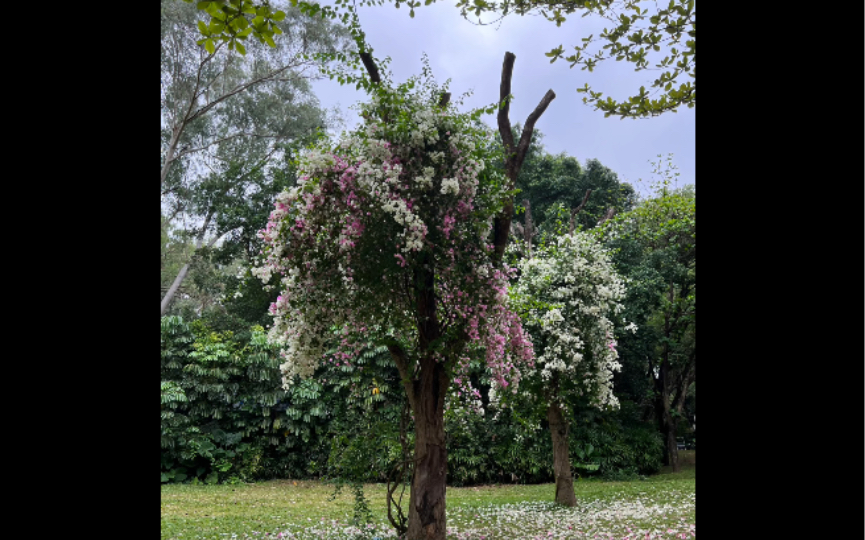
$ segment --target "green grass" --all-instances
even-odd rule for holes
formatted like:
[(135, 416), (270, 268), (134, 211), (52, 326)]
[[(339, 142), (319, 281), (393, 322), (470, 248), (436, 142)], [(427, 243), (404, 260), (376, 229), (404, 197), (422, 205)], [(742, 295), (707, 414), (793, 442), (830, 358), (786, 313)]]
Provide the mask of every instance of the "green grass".
[[(646, 538), (691, 538), (695, 533), (695, 476), (694, 451), (680, 453), (684, 465), (679, 473), (664, 472), (641, 481), (607, 482), (581, 479), (574, 484), (579, 506), (573, 509), (553, 506), (554, 488), (552, 484), (528, 485), (503, 485), (447, 488), (448, 538), (494, 540), (544, 538)], [(162, 539), (167, 540), (189, 540), (278, 537), (280, 533), (286, 538), (372, 538), (373, 534), (359, 537), (349, 525), (353, 512), (354, 497), (348, 488), (332, 499), (333, 486), (322, 482), (282, 480), (240, 485), (162, 485)], [(393, 538), (393, 529), (387, 525), (384, 484), (368, 484), (364, 489), (376, 524), (375, 535)], [(407, 489), (404, 504), (407, 508)]]

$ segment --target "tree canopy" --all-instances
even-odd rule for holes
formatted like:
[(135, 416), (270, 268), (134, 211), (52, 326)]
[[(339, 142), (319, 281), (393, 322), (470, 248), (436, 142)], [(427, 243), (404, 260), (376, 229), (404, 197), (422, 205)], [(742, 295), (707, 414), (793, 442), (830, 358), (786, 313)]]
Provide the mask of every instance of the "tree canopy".
[(695, 198), (687, 189), (682, 192), (661, 192), (658, 197), (646, 201), (630, 212), (616, 217), (598, 230), (599, 237), (612, 250), (618, 270), (634, 284), (629, 289), (627, 317), (640, 327), (635, 336), (623, 339), (632, 359), (640, 364), (636, 367), (650, 382), (650, 394), (659, 429), (664, 435), (667, 452), (665, 463), (678, 467), (676, 442), (677, 416), (681, 415), (690, 385), (695, 379), (696, 269)]
[(252, 43), (247, 57), (230, 54), (221, 41), (210, 53), (195, 44), (201, 28), (196, 26), (198, 13), (194, 6), (175, 0), (162, 0), (161, 93), (161, 190), (164, 221), (191, 243), (190, 257), (181, 264), (162, 297), (163, 315), (190, 271), (190, 263), (219, 242), (249, 241), (260, 226), (276, 192), (291, 180), (290, 161), (291, 153), (313, 139), (329, 120), (310, 91), (309, 78), (319, 75), (305, 54), (346, 48), (347, 32), (330, 21), (304, 15), (298, 9), (289, 9), (277, 26), (284, 28), (286, 34), (275, 49)]

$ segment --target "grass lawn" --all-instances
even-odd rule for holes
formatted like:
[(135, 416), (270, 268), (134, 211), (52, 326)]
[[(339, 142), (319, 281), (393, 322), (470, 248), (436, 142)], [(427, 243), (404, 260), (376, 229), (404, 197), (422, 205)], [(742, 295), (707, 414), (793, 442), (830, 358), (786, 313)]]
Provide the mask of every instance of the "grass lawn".
[[(678, 474), (667, 471), (640, 481), (608, 482), (585, 480), (574, 482), (578, 505), (574, 509), (553, 505), (554, 484), (479, 486), (447, 489), (448, 538), (456, 540), (595, 539), (670, 539), (695, 537), (695, 451), (683, 451), (679, 454), (684, 466)], [(353, 494), (347, 489), (332, 499), (333, 486), (321, 482), (281, 480), (239, 485), (162, 485), (162, 539), (175, 540), (273, 538), (304, 539), (352, 539), (395, 538), (395, 533), (387, 522), (384, 484), (368, 484), (364, 490), (373, 515), (373, 524), (361, 529), (350, 524), (353, 513)], [(407, 508), (407, 489), (403, 505)]]

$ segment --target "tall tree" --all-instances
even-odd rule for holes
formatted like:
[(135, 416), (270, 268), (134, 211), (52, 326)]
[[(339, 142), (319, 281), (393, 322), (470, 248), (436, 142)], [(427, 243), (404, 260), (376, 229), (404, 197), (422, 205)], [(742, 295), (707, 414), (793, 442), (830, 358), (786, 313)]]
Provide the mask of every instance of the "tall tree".
[(548, 421), (552, 443), (556, 502), (568, 506), (576, 506), (569, 452), (569, 410), (572, 403), (580, 401), (599, 407), (618, 407), (618, 402), (612, 391), (613, 372), (620, 368), (616, 348), (616, 329), (613, 320), (624, 308), (625, 285), (601, 245), (589, 233), (577, 232), (557, 237), (547, 245), (538, 247), (533, 257), (525, 259), (519, 264), (520, 278), (513, 288), (511, 300), (518, 308), (532, 339), (535, 351), (535, 367), (527, 372), (522, 383)]
[[(224, 41), (206, 49), (199, 48), (200, 29), (195, 6), (176, 0), (162, 0), (162, 80), (161, 113), (162, 121), (161, 188), (163, 215), (190, 233), (194, 253), (213, 245), (230, 230), (225, 219), (233, 203), (257, 192), (255, 177), (269, 173), (271, 160), (281, 155), (285, 146), (307, 137), (326, 125), (327, 119), (310, 90), (308, 79), (317, 76), (315, 65), (307, 55), (343, 49), (348, 46), (346, 31), (328, 21), (304, 15), (291, 9), (278, 25), (284, 35), (277, 48), (252, 43), (246, 56), (233, 54)], [(162, 299), (163, 315), (189, 271), (189, 263), (181, 267)]]
[[(395, 87), (382, 78), (370, 53), (360, 53), (370, 77), (358, 81), (372, 93), (372, 102), (362, 108), (363, 126), (336, 147), (321, 146), (303, 158), (299, 187), (280, 195), (265, 232), (267, 263), (255, 272), (265, 281), (280, 275), (282, 294), (272, 308), (275, 317), (270, 336), (283, 346), (286, 362), (282, 367), (287, 385), (297, 376), (310, 376), (322, 358), (330, 335), (340, 347), (328, 360), (338, 362), (350, 361), (372, 336), (387, 346), (398, 369), (415, 422), (414, 472), (412, 477), (406, 537), (411, 540), (444, 540), (446, 531), (445, 508), (447, 461), (444, 426), (445, 397), (452, 384), (466, 384), (467, 356), (483, 348), (487, 365), (502, 387), (517, 387), (520, 365), (531, 358), (531, 347), (524, 337), (519, 319), (506, 305), (508, 269), (502, 262), (513, 205), (512, 187), (535, 123), (553, 96), (551, 91), (529, 119), (518, 147), (506, 140), (508, 170), (505, 179), (493, 166), (491, 134), (478, 129), (475, 120), (495, 107), (468, 115), (457, 113), (448, 93), (428, 79), (413, 78)], [(502, 72), (500, 125), (511, 131), (506, 112), (515, 55), (506, 53)]]
[(681, 416), (689, 387), (695, 380), (696, 265), (695, 250), (695, 198), (676, 192), (661, 193), (659, 197), (646, 201), (631, 212), (618, 216), (604, 225), (599, 232), (605, 244), (615, 252), (615, 261), (621, 273), (629, 277), (634, 284), (633, 295), (629, 300), (629, 317), (641, 327), (634, 338), (640, 343), (628, 347), (645, 355), (644, 372), (651, 382), (654, 415), (665, 442), (666, 452), (665, 463), (678, 470), (678, 453), (676, 443), (677, 418)]

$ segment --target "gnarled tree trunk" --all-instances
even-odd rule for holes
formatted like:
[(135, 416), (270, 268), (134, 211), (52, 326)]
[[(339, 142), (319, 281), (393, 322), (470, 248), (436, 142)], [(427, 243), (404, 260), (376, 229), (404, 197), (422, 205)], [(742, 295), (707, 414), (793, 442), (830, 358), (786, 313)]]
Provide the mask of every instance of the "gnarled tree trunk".
[(415, 458), (414, 473), (411, 485), (407, 536), (407, 540), (444, 540), (446, 531), (445, 500), (447, 469), (447, 455), (445, 443), (444, 418), (444, 407), (445, 393), (448, 383), (443, 364), (436, 362), (433, 358), (423, 359), (420, 379), (413, 409), (415, 417)]

